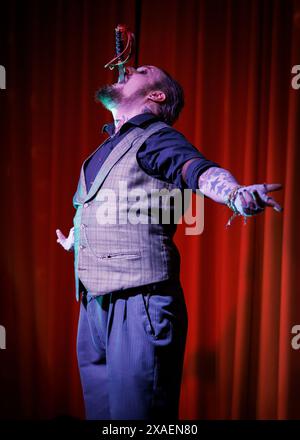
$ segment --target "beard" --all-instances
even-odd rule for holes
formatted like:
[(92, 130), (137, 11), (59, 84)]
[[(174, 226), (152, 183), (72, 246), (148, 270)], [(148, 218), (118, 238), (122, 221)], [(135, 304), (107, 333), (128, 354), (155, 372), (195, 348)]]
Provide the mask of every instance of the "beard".
[(123, 95), (121, 90), (115, 87), (114, 83), (113, 85), (106, 85), (102, 87), (97, 91), (95, 96), (97, 101), (99, 101), (106, 109), (110, 110), (118, 105), (122, 102)]
[(110, 110), (120, 105), (126, 105), (135, 104), (137, 100), (141, 98), (146, 96), (146, 95), (151, 89), (148, 85), (137, 90), (127, 97), (124, 97), (123, 94), (122, 89), (116, 87), (118, 83), (110, 85), (106, 85), (102, 87), (97, 91), (95, 96), (97, 101), (99, 101), (106, 109)]

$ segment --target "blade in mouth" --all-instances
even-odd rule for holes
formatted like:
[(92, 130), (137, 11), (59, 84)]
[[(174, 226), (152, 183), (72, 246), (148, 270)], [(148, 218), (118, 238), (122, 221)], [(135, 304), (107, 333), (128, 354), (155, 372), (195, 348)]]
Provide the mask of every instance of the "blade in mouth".
[(118, 67), (119, 73), (119, 75), (118, 82), (121, 83), (125, 82), (125, 69), (123, 64)]

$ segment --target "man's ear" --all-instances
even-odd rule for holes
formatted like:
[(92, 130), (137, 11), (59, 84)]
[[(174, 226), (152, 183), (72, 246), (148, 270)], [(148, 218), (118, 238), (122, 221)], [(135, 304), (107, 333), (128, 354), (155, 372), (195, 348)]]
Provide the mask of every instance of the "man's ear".
[(162, 102), (166, 100), (166, 96), (164, 92), (159, 90), (155, 91), (153, 91), (148, 94), (147, 98), (151, 100), (151, 101), (158, 102)]

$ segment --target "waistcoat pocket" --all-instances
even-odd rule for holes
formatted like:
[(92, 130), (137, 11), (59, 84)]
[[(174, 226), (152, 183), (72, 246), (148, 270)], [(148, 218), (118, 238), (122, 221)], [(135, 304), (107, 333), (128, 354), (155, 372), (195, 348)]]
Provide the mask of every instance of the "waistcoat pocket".
[(133, 250), (115, 252), (99, 253), (94, 250), (94, 246), (91, 245), (86, 232), (85, 227), (84, 229), (84, 235), (85, 241), (89, 250), (90, 250), (91, 254), (99, 260), (108, 260), (123, 259), (127, 260), (128, 259), (137, 259), (141, 258), (141, 253), (139, 250), (131, 249)]
[(94, 255), (98, 258), (96, 259), (130, 259), (141, 258), (141, 256), (140, 252), (135, 253), (131, 252), (122, 252), (118, 253), (111, 253), (102, 255), (98, 255), (96, 254)]

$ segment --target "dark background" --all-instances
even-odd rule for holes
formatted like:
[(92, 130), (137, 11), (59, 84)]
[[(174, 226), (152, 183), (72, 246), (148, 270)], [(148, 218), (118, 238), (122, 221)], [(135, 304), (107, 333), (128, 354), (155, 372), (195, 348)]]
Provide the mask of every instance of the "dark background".
[(300, 418), (300, 352), (291, 348), (291, 327), (300, 323), (299, 268), (299, 190), (300, 92), (291, 88), (291, 67), (300, 63), (300, 2), (289, 0), (122, 0), (73, 0), (13, 1), (1, 2), (0, 29), (0, 64), (6, 67), (8, 89), (0, 90), (1, 194), (1, 267), (0, 322), (7, 330), (7, 349), (0, 351), (0, 418), (52, 418), (60, 416), (83, 417), (83, 406), (75, 351), (78, 305), (75, 300), (72, 255), (64, 252), (56, 242), (55, 229), (60, 227), (66, 234), (71, 226), (74, 213), (72, 202), (82, 161), (102, 142), (101, 126), (112, 117), (94, 101), (95, 90), (103, 84), (115, 80), (114, 73), (102, 68), (113, 56), (115, 25), (125, 22), (137, 35), (137, 63), (157, 65), (167, 70), (183, 85), (186, 95), (186, 106), (176, 127), (208, 158), (229, 169), (241, 184), (282, 182), (283, 190), (273, 195), (285, 207), (282, 215), (270, 209), (243, 225), (242, 219), (236, 219), (230, 229), (224, 229), (230, 214), (228, 207), (205, 200), (205, 232), (199, 236), (186, 236), (181, 224), (175, 237), (182, 257), (182, 279), (189, 315), (189, 328), (182, 389), (180, 416), (185, 419), (222, 419)]

